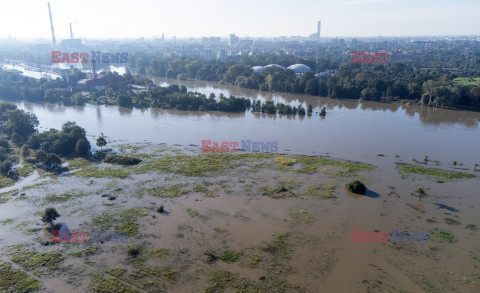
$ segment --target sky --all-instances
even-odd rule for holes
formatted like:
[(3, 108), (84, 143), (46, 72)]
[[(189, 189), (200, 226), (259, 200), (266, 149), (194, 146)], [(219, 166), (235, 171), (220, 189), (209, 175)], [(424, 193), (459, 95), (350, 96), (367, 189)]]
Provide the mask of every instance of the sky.
[[(480, 35), (480, 0), (474, 0), (232, 0), (50, 0), (57, 41), (69, 37), (69, 23), (73, 23), (74, 36), (90, 39), (132, 38), (161, 36), (183, 38), (187, 37), (220, 36), (225, 37), (233, 33), (241, 37), (307, 36), (315, 32), (318, 19), (322, 21), (322, 37), (400, 36)], [(10, 36), (20, 39), (51, 39), (47, 0), (0, 0), (0, 39)]]

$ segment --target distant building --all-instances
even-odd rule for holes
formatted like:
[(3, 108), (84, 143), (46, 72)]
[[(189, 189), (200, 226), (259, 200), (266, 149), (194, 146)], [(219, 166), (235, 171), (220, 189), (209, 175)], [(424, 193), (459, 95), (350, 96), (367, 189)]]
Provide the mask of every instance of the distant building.
[(311, 71), (311, 68), (309, 66), (302, 64), (295, 64), (288, 67), (286, 68), (292, 70), (296, 73), (294, 74), (303, 74)]
[(229, 46), (236, 46), (239, 42), (239, 37), (238, 37), (234, 34), (230, 34), (229, 39)]
[(217, 56), (217, 60), (224, 61), (226, 61), (227, 57), (227, 53), (226, 50), (220, 50), (219, 52), (218, 50)]

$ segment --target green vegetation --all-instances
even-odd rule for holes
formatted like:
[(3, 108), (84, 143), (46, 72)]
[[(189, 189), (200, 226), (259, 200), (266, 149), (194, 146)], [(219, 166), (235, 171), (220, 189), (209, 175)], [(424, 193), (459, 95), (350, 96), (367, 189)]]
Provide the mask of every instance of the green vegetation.
[(178, 272), (175, 270), (170, 270), (172, 271), (167, 271), (163, 272), (163, 276), (167, 282), (171, 283), (175, 283), (175, 282), (177, 278)]
[(125, 274), (126, 270), (126, 269), (118, 267), (114, 267), (116, 268), (113, 268), (105, 271), (109, 274), (115, 277), (119, 278)]
[(203, 220), (207, 220), (209, 218), (206, 216), (201, 214), (197, 211), (190, 208), (187, 208), (186, 211), (191, 217), (197, 217)]
[(193, 188), (194, 193), (195, 192), (199, 192), (206, 193), (208, 192), (208, 188), (202, 185), (199, 184), (197, 185)]
[(217, 257), (221, 260), (228, 263), (233, 263), (237, 261), (241, 254), (238, 252), (237, 252), (230, 250), (226, 250), (224, 251)]
[(42, 221), (45, 223), (50, 225), (50, 227), (54, 227), (54, 222), (60, 215), (54, 208), (50, 207), (51, 208), (46, 208), (46, 209), (42, 216)]
[(79, 198), (87, 196), (88, 194), (81, 190), (73, 190), (71, 191), (66, 193), (58, 194), (60, 195), (52, 194), (47, 194), (45, 198), (45, 201), (49, 203), (58, 203), (65, 202), (70, 200)]
[(24, 268), (28, 270), (35, 270), (36, 274), (41, 274), (41, 271), (45, 268), (54, 271), (58, 269), (59, 264), (63, 262), (64, 256), (59, 252), (39, 252), (25, 248), (20, 245), (12, 246), (13, 250), (10, 253), (11, 260)]
[(333, 194), (336, 187), (335, 184), (328, 184), (318, 183), (318, 184), (311, 186), (307, 186), (304, 193), (307, 197), (308, 196), (314, 197), (320, 199), (324, 199), (333, 198), (334, 196)]
[(351, 192), (356, 194), (360, 194), (362, 195), (366, 194), (366, 186), (361, 182), (357, 180), (346, 184), (346, 189)]
[(435, 230), (431, 231), (431, 234), (436, 236), (446, 241), (451, 243), (456, 241), (454, 235), (450, 232), (446, 230), (444, 230), (438, 229), (440, 230)]
[(137, 158), (126, 156), (117, 156), (110, 154), (108, 154), (104, 160), (105, 164), (106, 163), (121, 165), (135, 165), (139, 164), (142, 160)]
[(478, 85), (480, 82), (480, 78), (464, 77), (458, 77), (454, 79), (453, 80), (453, 84), (456, 85)]
[(265, 251), (270, 252), (270, 253), (279, 255), (285, 258), (288, 258), (292, 250), (292, 245), (289, 244), (288, 241), (289, 233), (287, 232), (284, 233), (278, 234), (274, 236), (274, 239), (273, 244), (268, 244), (266, 248), (265, 247)]
[(303, 210), (300, 210), (294, 211), (289, 214), (292, 218), (294, 218), (296, 222), (312, 223), (314, 222), (314, 218), (305, 210), (301, 209)]
[(258, 255), (256, 254), (250, 257), (250, 262), (248, 263), (248, 267), (252, 268), (256, 268), (257, 267), (259, 262), (261, 261), (261, 257)]
[(72, 172), (72, 176), (73, 175), (84, 178), (119, 178), (123, 179), (129, 177), (130, 173), (124, 169), (116, 168), (109, 168), (111, 167), (104, 168), (88, 167), (83, 169)]
[(33, 173), (34, 169), (32, 164), (27, 163), (23, 163), (22, 167), (19, 167), (17, 170), (18, 174), (20, 177), (24, 177), (28, 176)]
[(139, 291), (119, 281), (118, 279), (114, 277), (110, 277), (106, 278), (104, 277), (97, 277), (99, 278), (94, 279), (91, 284), (92, 292), (97, 293), (136, 293)]
[(429, 177), (433, 177), (434, 179), (447, 181), (451, 181), (464, 178), (468, 179), (476, 177), (475, 175), (468, 173), (452, 171), (448, 171), (440, 169), (434, 168), (428, 168), (416, 165), (403, 164), (397, 163), (397, 168), (400, 172), (405, 173), (417, 174), (422, 175)]
[(415, 189), (415, 193), (419, 194), (420, 195), (426, 195), (426, 192), (424, 188), (422, 187), (418, 187)]
[(74, 170), (84, 168), (89, 166), (92, 165), (92, 162), (84, 158), (74, 158), (74, 159), (69, 161), (68, 169), (70, 170)]
[(116, 232), (126, 232), (128, 236), (134, 236), (138, 233), (138, 229), (139, 225), (137, 221), (138, 217), (148, 216), (147, 212), (142, 209), (138, 208), (133, 208), (129, 209), (116, 212), (106, 212), (96, 216), (91, 221), (88, 225), (92, 228), (104, 231), (108, 231), (113, 227)]
[(128, 256), (132, 257), (136, 257), (138, 256), (140, 252), (138, 248), (133, 246), (129, 247), (127, 247), (126, 251)]
[(170, 255), (170, 250), (168, 249), (160, 248), (162, 249), (157, 249), (149, 251), (148, 254), (150, 257), (154, 257), (162, 259), (165, 259), (169, 257)]
[(181, 188), (185, 185), (181, 184), (174, 184), (176, 185), (166, 186), (159, 186), (152, 188), (150, 188), (146, 189), (149, 194), (150, 195), (155, 197), (172, 198), (179, 197), (183, 195), (189, 193), (183, 189)]
[(202, 153), (201, 155), (195, 156), (183, 155), (185, 154), (177, 155), (166, 155), (158, 159), (148, 161), (141, 166), (137, 167), (136, 172), (139, 173), (145, 173), (151, 171), (157, 171), (165, 173), (170, 173), (170, 172), (187, 176), (201, 177), (206, 176), (210, 172), (221, 171), (232, 168), (236, 166), (235, 162), (245, 157), (244, 154), (218, 153)]
[(284, 179), (286, 180), (278, 181), (275, 187), (270, 187), (264, 186), (260, 188), (262, 195), (265, 195), (276, 199), (288, 197), (293, 197), (297, 195), (291, 191), (301, 186), (301, 181), (296, 180), (289, 178)]
[(165, 206), (161, 205), (157, 208), (157, 212), (160, 213), (164, 213), (164, 207)]
[(12, 268), (11, 264), (0, 260), (0, 292), (20, 292), (25, 293), (37, 291), (41, 288), (41, 283), (36, 279), (30, 276), (26, 273), (20, 270)]
[[(267, 283), (263, 282), (259, 284), (251, 281), (246, 278), (240, 277), (238, 273), (233, 273), (229, 271), (223, 270), (216, 270), (210, 274), (209, 281), (208, 285), (203, 289), (203, 293), (228, 292), (254, 292), (258, 293), (277, 292), (284, 292), (288, 289), (293, 287), (281, 280), (277, 280), (272, 284)], [(230, 288), (233, 290), (224, 290)]]

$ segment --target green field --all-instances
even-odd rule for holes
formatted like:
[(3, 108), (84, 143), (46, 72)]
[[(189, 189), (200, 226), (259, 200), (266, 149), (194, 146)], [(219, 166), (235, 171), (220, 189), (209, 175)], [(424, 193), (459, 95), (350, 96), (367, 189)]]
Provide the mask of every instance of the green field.
[(480, 85), (480, 78), (464, 77), (458, 77), (453, 80), (453, 84), (456, 85)]

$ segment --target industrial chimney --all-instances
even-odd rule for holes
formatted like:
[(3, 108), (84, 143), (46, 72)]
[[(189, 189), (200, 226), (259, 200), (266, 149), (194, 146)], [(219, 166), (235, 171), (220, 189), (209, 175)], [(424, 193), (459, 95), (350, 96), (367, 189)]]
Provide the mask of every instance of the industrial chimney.
[(51, 27), (52, 39), (53, 46), (55, 49), (56, 45), (56, 41), (55, 36), (53, 23), (51, 11), (50, 7), (50, 3), (48, 1), (48, 6), (50, 22)]

